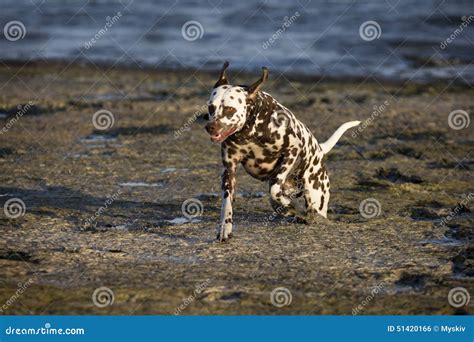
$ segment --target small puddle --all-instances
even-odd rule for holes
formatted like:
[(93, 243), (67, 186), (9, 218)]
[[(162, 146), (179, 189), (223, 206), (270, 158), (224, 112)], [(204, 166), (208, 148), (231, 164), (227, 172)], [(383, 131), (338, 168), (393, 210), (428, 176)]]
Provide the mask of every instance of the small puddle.
[(443, 239), (433, 239), (423, 240), (418, 243), (424, 245), (428, 244), (432, 244), (447, 247), (454, 247), (461, 246), (463, 245), (462, 241), (461, 241), (454, 239), (447, 238)]
[(116, 230), (123, 231), (129, 230), (132, 226), (132, 224), (127, 223), (125, 224), (119, 225), (111, 227), (110, 229)]
[[(236, 198), (242, 198), (246, 199), (251, 198), (261, 198), (266, 196), (266, 192), (248, 192), (244, 191), (242, 192), (237, 192), (235, 195)], [(209, 200), (217, 198), (220, 198), (221, 194), (216, 192), (211, 192), (207, 193), (199, 193), (197, 196), (198, 199), (205, 200)]]
[(117, 138), (113, 136), (109, 135), (108, 135), (91, 134), (91, 135), (81, 138), (80, 141), (85, 144), (86, 144), (87, 148), (96, 148), (117, 147), (121, 147), (122, 145), (117, 143)]
[(89, 158), (89, 156), (88, 155), (83, 153), (78, 153), (80, 154), (76, 154), (72, 155), (72, 158)]
[(203, 200), (208, 200), (216, 198), (218, 198), (221, 196), (216, 192), (211, 192), (207, 193), (201, 193), (196, 196), (198, 199)]
[(117, 140), (117, 138), (110, 135), (102, 135), (96, 134), (92, 134), (90, 135), (80, 139), (82, 141), (80, 142), (89, 143), (93, 143), (108, 142), (112, 142)]
[(154, 183), (136, 182), (123, 182), (125, 183), (120, 183), (119, 186), (126, 187), (162, 187), (163, 185), (163, 183)]
[(184, 172), (189, 172), (189, 169), (187, 168), (183, 168), (167, 167), (168, 168), (163, 168), (159, 171), (162, 173), (167, 173)]
[(189, 219), (185, 217), (178, 217), (171, 220), (166, 220), (167, 222), (172, 224), (175, 225), (181, 225), (190, 223), (194, 223), (201, 222), (201, 220), (195, 219)]
[(164, 95), (130, 95), (114, 93), (105, 93), (107, 94), (87, 95), (82, 97), (81, 100), (89, 100), (110, 101), (162, 101), (168, 97)]
[(173, 167), (171, 167), (167, 168), (161, 169), (161, 172), (164, 173), (172, 173), (177, 171), (177, 169)]
[(264, 192), (237, 192), (236, 195), (236, 197), (241, 198), (261, 198), (266, 196), (266, 193)]

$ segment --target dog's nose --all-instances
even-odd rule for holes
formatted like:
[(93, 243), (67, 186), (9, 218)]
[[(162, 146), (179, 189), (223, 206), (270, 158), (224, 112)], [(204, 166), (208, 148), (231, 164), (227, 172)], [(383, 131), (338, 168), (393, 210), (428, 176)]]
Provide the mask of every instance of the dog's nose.
[(213, 134), (218, 131), (218, 124), (215, 122), (208, 122), (205, 127), (206, 131), (210, 134)]

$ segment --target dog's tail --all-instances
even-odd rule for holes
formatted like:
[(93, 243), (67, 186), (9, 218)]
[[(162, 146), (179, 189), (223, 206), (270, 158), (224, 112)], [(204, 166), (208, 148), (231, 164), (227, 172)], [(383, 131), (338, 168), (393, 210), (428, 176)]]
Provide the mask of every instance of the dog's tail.
[(351, 121), (343, 124), (338, 128), (328, 140), (321, 144), (320, 145), (324, 154), (326, 154), (334, 147), (337, 142), (341, 137), (347, 130), (360, 124), (362, 122), (360, 121)]

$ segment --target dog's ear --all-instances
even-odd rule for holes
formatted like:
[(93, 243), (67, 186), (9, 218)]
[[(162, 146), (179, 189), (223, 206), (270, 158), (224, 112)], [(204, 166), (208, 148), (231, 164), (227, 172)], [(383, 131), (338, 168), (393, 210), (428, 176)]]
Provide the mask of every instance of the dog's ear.
[(227, 85), (228, 83), (227, 75), (226, 74), (226, 70), (229, 65), (229, 61), (225, 61), (221, 70), (221, 72), (218, 80), (214, 86), (214, 88), (216, 88), (223, 85)]
[(263, 84), (268, 78), (269, 71), (268, 70), (266, 67), (262, 67), (262, 74), (259, 80), (258, 80), (254, 83), (248, 87), (248, 97), (253, 100), (254, 100), (258, 92), (262, 86)]

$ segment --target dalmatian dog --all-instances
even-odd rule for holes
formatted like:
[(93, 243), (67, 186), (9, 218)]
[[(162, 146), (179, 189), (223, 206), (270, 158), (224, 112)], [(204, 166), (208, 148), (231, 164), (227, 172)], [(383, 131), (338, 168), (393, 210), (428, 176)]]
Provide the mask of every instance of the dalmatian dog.
[(255, 178), (269, 183), (270, 201), (275, 212), (281, 216), (305, 221), (313, 214), (318, 214), (326, 218), (329, 198), (329, 179), (323, 158), (334, 146), (346, 130), (358, 125), (361, 121), (353, 121), (342, 124), (326, 142), (319, 144), (307, 126), (297, 119), (290, 110), (278, 102), (270, 95), (260, 90), (268, 77), (268, 69), (264, 67), (260, 79), (249, 86), (234, 86), (229, 84), (226, 73), (229, 63), (225, 62), (207, 103), (209, 120), (205, 127), (212, 142), (220, 143), (223, 164), (222, 185), (222, 204), (220, 222), (217, 229), (217, 237), (219, 241), (225, 241), (232, 237), (233, 219), (232, 203), (236, 189), (236, 168), (240, 162), (248, 173)]

